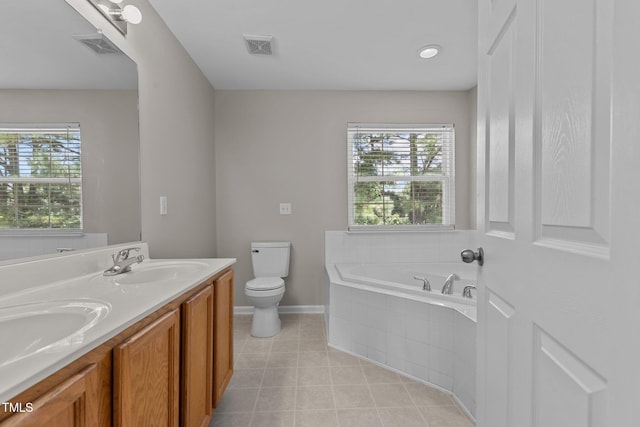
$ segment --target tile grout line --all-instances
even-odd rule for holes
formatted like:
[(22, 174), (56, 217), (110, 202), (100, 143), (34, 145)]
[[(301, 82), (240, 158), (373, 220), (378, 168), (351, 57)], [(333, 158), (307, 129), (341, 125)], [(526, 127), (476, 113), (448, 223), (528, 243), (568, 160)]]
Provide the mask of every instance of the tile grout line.
[[(328, 367), (329, 377), (329, 381), (331, 389), (331, 393), (333, 401), (336, 425), (336, 426), (340, 427), (340, 423), (337, 411), (337, 400), (335, 394), (335, 386), (332, 373), (331, 366)], [(327, 364), (330, 366), (328, 352), (327, 354)]]
[[(265, 360), (265, 365), (263, 369), (262, 368), (262, 373), (259, 385), (258, 386), (258, 392), (251, 413), (249, 423), (250, 426), (252, 424), (255, 416), (257, 406), (260, 396), (262, 389), (262, 385), (264, 378), (266, 370), (266, 366), (268, 358), (268, 352), (267, 355), (267, 360)], [(247, 338), (243, 347), (243, 351), (249, 342), (249, 338)], [(251, 337), (251, 335), (248, 336)]]
[(385, 426), (381, 416), (378, 405), (373, 394), (372, 386), (373, 384), (369, 382), (369, 380), (364, 372), (364, 368), (361, 363), (361, 367), (363, 371), (363, 375), (365, 376), (365, 380), (372, 400), (374, 405), (374, 408), (381, 426)]
[(296, 377), (294, 393), (293, 412), (293, 426), (295, 427), (297, 419), (297, 411), (298, 391), (299, 369), (300, 362), (300, 358), (299, 354), (300, 350), (300, 338), (301, 332), (300, 323), (300, 319), (298, 319), (297, 329), (298, 353), (296, 364)]
[(401, 383), (403, 387), (403, 388), (407, 393), (413, 404), (413, 407), (417, 410), (418, 414), (423, 421), (424, 425), (427, 426), (429, 425), (428, 421), (425, 417), (421, 410), (419, 408), (413, 396), (409, 390), (406, 385), (406, 383)]
[(253, 423), (253, 419), (254, 419), (258, 402), (262, 388), (262, 382), (263, 382), (266, 370), (266, 364), (265, 362), (265, 367), (262, 371), (262, 374), (258, 388), (258, 392), (250, 418), (249, 423), (250, 427)]

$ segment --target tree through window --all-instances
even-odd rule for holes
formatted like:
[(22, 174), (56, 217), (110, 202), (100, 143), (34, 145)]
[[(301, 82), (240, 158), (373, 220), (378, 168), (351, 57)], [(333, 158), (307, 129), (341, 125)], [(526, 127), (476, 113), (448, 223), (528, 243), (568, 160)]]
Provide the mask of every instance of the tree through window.
[(78, 124), (33, 125), (8, 124), (0, 125), (0, 229), (55, 229), (78, 230), (82, 228), (81, 185), (82, 181), (81, 166), (81, 151), (80, 129)]
[(377, 229), (386, 227), (397, 229), (404, 226), (408, 228), (454, 226), (454, 125), (387, 125), (350, 123), (348, 127), (349, 165), (349, 228), (354, 229), (371, 227)]

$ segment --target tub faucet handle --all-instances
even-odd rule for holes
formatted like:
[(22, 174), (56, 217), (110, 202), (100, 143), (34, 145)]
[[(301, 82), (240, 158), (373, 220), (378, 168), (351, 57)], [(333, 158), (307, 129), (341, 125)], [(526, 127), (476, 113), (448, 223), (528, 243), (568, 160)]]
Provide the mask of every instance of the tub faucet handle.
[(416, 276), (414, 276), (414, 279), (419, 280), (421, 280), (423, 283), (423, 290), (426, 291), (431, 291), (431, 287), (430, 283), (426, 277)]
[(476, 289), (476, 286), (474, 285), (468, 285), (464, 287), (463, 291), (462, 296), (468, 298), (473, 298), (471, 291)]

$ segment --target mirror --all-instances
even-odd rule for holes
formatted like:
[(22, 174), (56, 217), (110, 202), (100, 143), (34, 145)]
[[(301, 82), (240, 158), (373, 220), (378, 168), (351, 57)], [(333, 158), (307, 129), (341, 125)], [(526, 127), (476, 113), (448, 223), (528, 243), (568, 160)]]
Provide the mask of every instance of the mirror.
[(55, 233), (18, 233), (0, 230), (0, 260), (37, 255), (55, 251), (59, 248), (82, 248), (140, 240), (139, 141), (137, 99), (137, 65), (118, 49), (92, 25), (63, 0), (21, 0), (3, 4), (3, 11), (0, 15), (0, 54), (3, 59), (0, 69), (0, 123), (80, 123), (82, 144), (82, 186), (83, 236)]

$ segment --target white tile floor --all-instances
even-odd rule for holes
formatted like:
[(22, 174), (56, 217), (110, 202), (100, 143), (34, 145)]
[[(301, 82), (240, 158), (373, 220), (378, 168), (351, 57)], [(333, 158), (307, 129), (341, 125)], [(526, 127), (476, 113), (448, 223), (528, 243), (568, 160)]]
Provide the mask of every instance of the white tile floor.
[(251, 315), (234, 317), (235, 372), (230, 384), (213, 416), (210, 426), (266, 427), (277, 426), (325, 426), (370, 427), (381, 426), (470, 427), (474, 425), (457, 406), (449, 395), (363, 360), (328, 347), (322, 315), (281, 315), (282, 331), (273, 338), (255, 338), (250, 336)]

